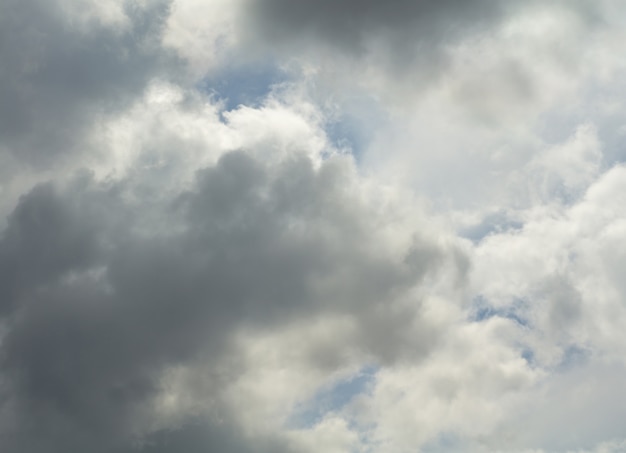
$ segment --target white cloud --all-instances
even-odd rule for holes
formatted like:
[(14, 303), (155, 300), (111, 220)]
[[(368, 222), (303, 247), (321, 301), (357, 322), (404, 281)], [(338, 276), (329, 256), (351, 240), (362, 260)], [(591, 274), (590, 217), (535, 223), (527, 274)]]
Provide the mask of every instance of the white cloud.
[[(626, 156), (622, 145), (626, 113), (618, 100), (624, 95), (622, 9), (616, 1), (536, 2), (374, 2), (194, 1), (9, 1), (0, 10), (0, 176), (2, 231), (0, 242), (0, 450), (14, 453), (85, 451), (168, 453), (172, 451), (339, 452), (468, 451), (605, 453), (624, 450), (622, 434), (626, 285), (620, 271), (626, 264)], [(257, 82), (262, 93), (236, 96)]]
[(177, 52), (189, 66), (192, 76), (200, 77), (213, 70), (225, 63), (234, 56), (232, 47), (237, 44), (239, 30), (237, 30), (237, 15), (243, 6), (241, 0), (213, 0), (209, 1), (195, 0), (177, 0), (172, 3), (171, 9), (163, 39), (164, 46)]

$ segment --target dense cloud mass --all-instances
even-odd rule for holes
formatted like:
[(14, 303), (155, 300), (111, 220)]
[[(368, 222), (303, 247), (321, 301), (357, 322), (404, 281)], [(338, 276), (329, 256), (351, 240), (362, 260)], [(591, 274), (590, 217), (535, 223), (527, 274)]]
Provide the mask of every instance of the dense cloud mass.
[(622, 144), (626, 111), (619, 100), (626, 91), (621, 53), (626, 15), (618, 2), (385, 1), (179, 0), (149, 2), (141, 0), (0, 0), (0, 423), (0, 451), (10, 453), (110, 452), (117, 453), (510, 452), (617, 453), (626, 449), (626, 404), (621, 387), (626, 375), (626, 286), (621, 271), (626, 264), (626, 156)]
[[(391, 251), (395, 244), (379, 230), (391, 227), (371, 201), (361, 200), (347, 158), (330, 158), (315, 169), (310, 158), (297, 156), (269, 167), (243, 152), (230, 152), (221, 157), (214, 167), (199, 171), (195, 187), (161, 203), (149, 212), (124, 200), (133, 190), (130, 180), (101, 185), (84, 178), (62, 191), (49, 184), (36, 187), (21, 199), (9, 219), (2, 245), (3, 307), (10, 318), (3, 342), (3, 367), (9, 400), (21, 422), (15, 434), (15, 450), (27, 451), (59, 442), (59, 450), (91, 448), (81, 442), (84, 431), (100, 437), (99, 445), (117, 441), (116, 435), (130, 436), (133, 429), (141, 429), (142, 412), (161, 392), (159, 380), (168, 369), (208, 355), (211, 363), (220, 361), (232, 332), (245, 327), (274, 329), (296, 318), (332, 313), (349, 316), (356, 329), (346, 344), (380, 361), (393, 361), (406, 354), (421, 356), (427, 349), (419, 335), (419, 297), (409, 295), (412, 288), (443, 263), (448, 250), (419, 236), (406, 238), (405, 250)], [(33, 411), (56, 425), (51, 433), (28, 431)], [(391, 335), (375, 332), (385, 326), (397, 330)], [(148, 215), (157, 226), (143, 225)], [(395, 301), (410, 296), (409, 306)]]
[(319, 40), (350, 53), (358, 54), (366, 51), (368, 44), (382, 36), (393, 47), (390, 51), (399, 55), (422, 50), (428, 52), (433, 45), (438, 46), (455, 39), (468, 28), (476, 29), (498, 19), (505, 8), (502, 3), (490, 0), (468, 1), (447, 0), (441, 1), (419, 1), (397, 0), (384, 3), (372, 0), (362, 2), (352, 1), (307, 1), (295, 3), (284, 0), (269, 0), (251, 3), (250, 19), (272, 42), (289, 44), (293, 38), (304, 41)]
[[(0, 132), (3, 138), (3, 147), (16, 158), (37, 166), (53, 164), (58, 154), (69, 151), (98, 114), (115, 111), (128, 105), (149, 79), (154, 77), (166, 56), (156, 46), (168, 12), (168, 4), (164, 2), (152, 2), (143, 6), (111, 2), (106, 6), (98, 7), (87, 2), (41, 1), (30, 0), (24, 2), (6, 0), (0, 6), (1, 53), (3, 61), (0, 91)], [(120, 18), (103, 16), (99, 9), (119, 9)]]

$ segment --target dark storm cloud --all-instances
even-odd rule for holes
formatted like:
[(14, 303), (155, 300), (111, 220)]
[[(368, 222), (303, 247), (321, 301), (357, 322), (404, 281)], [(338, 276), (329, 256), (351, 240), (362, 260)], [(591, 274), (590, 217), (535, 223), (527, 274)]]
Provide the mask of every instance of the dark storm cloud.
[(0, 314), (13, 309), (21, 293), (32, 288), (33, 284), (40, 285), (55, 281), (70, 270), (79, 270), (92, 263), (96, 249), (93, 234), (93, 227), (87, 218), (81, 219), (76, 206), (72, 206), (55, 194), (50, 185), (44, 185), (34, 189), (28, 196), (23, 198), (9, 219), (8, 226), (0, 243)]
[[(244, 15), (250, 39), (254, 44), (265, 43), (292, 56), (300, 57), (307, 54), (315, 64), (320, 62), (316, 52), (329, 50), (338, 57), (340, 63), (347, 59), (348, 64), (362, 62), (377, 71), (384, 71), (395, 79), (390, 85), (395, 85), (406, 76), (413, 92), (419, 83), (438, 77), (449, 65), (449, 48), (460, 43), (466, 38), (483, 33), (488, 33), (508, 18), (525, 9), (530, 10), (537, 5), (545, 7), (541, 2), (502, 1), (494, 0), (319, 0), (292, 1), (288, 0), (261, 0), (248, 2)], [(599, 15), (592, 3), (586, 0), (569, 2), (552, 2), (551, 7), (568, 9), (587, 22), (598, 22)]]
[(372, 35), (383, 33), (400, 46), (411, 45), (411, 41), (422, 39), (429, 41), (437, 41), (455, 34), (468, 27), (475, 27), (492, 21), (500, 17), (504, 9), (503, 3), (495, 0), (416, 0), (394, 0), (390, 1), (370, 0), (348, 0), (334, 1), (330, 0), (293, 2), (286, 0), (262, 0), (251, 4), (250, 15), (262, 32), (271, 39), (280, 40), (295, 37), (312, 38), (319, 39), (352, 52), (359, 52), (367, 39)]
[[(13, 428), (4, 427), (2, 451), (23, 453), (109, 450), (124, 447), (135, 432), (147, 429), (149, 406), (162, 390), (159, 381), (168, 367), (192, 362), (199, 357), (216, 364), (228, 350), (229, 334), (245, 326), (271, 328), (296, 318), (322, 312), (339, 312), (353, 315), (363, 330), (362, 339), (381, 322), (377, 338), (360, 346), (383, 361), (393, 360), (403, 351), (426, 351), (430, 346), (410, 337), (410, 320), (416, 313), (384, 309), (441, 263), (447, 251), (420, 238), (401, 256), (384, 255), (377, 251), (379, 214), (357, 195), (349, 165), (341, 158), (326, 160), (318, 170), (307, 157), (294, 158), (277, 165), (266, 164), (241, 152), (226, 154), (215, 166), (200, 172), (194, 189), (158, 206), (132, 204), (132, 182), (96, 184), (84, 176), (64, 191), (51, 185), (40, 186), (22, 198), (10, 218), (0, 245), (0, 279), (3, 283), (2, 302), (7, 330), (1, 346), (1, 379), (4, 388), (2, 416), (13, 421)], [(183, 443), (175, 433), (153, 437)], [(175, 451), (154, 444), (145, 451)], [(231, 438), (220, 451), (245, 451), (238, 447), (228, 447)], [(394, 335), (384, 336), (382, 330), (394, 331)]]
[(428, 1), (402, 0), (384, 1), (376, 0), (354, 1), (350, 0), (334, 1), (330, 0), (293, 2), (288, 0), (263, 0), (250, 3), (248, 17), (253, 33), (263, 37), (273, 45), (287, 49), (312, 47), (321, 45), (327, 48), (336, 49), (348, 56), (363, 57), (372, 51), (374, 45), (381, 52), (380, 61), (385, 61), (395, 69), (407, 69), (417, 59), (429, 65), (419, 68), (424, 72), (431, 70), (430, 65), (438, 66), (442, 57), (442, 46), (452, 43), (472, 30), (478, 30), (500, 19), (511, 5), (497, 0), (450, 0)]
[(254, 453), (298, 453), (289, 449), (279, 441), (271, 439), (256, 439), (251, 442), (241, 432), (233, 430), (223, 423), (219, 426), (208, 424), (206, 420), (195, 420), (182, 427), (177, 429), (161, 430), (148, 437), (144, 442), (142, 446), (121, 451), (117, 451), (114, 453), (196, 453), (219, 452)]
[[(133, 6), (132, 1), (125, 4), (129, 25), (104, 24), (95, 20), (83, 27), (66, 14), (58, 1), (28, 0), (3, 0), (0, 4), (0, 128), (0, 149), (5, 148), (15, 157), (39, 168), (48, 166), (60, 153), (69, 151), (92, 124), (93, 119), (99, 114), (114, 112), (141, 95), (147, 81), (159, 73), (169, 57), (160, 50), (160, 36), (169, 11), (169, 1), (148, 2), (146, 7)], [(94, 6), (78, 4), (72, 8), (88, 8)]]

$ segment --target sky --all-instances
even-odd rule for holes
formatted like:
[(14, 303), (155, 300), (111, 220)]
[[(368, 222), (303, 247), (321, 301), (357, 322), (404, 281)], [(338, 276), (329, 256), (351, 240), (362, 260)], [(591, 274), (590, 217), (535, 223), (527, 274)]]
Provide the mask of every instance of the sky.
[(626, 453), (626, 149), (626, 59), (626, 10), (619, 0), (386, 0), (0, 0), (0, 450), (4, 453), (440, 453)]

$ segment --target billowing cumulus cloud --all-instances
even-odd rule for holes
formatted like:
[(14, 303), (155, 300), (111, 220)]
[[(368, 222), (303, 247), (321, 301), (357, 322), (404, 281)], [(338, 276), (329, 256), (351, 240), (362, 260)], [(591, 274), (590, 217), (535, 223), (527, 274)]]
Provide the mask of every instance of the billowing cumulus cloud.
[(380, 1), (186, 0), (158, 1), (0, 0), (0, 317), (0, 450), (12, 453), (87, 451), (123, 453), (220, 452), (312, 453), (317, 452), (618, 452), (624, 450), (624, 334), (626, 286), (620, 273), (626, 263), (623, 136), (626, 113), (617, 100), (623, 95), (623, 7), (611, 0), (598, 2)]
[[(264, 159), (250, 151), (225, 151), (212, 166), (197, 168), (189, 188), (145, 194), (147, 181), (139, 175), (97, 182), (88, 174), (77, 176), (63, 187), (53, 183), (40, 184), (22, 197), (8, 219), (2, 242), (3, 309), (7, 328), (1, 347), (6, 403), (3, 414), (12, 426), (4, 434), (15, 451), (57, 451), (90, 448), (93, 441), (105, 451), (131, 441), (139, 442), (168, 416), (155, 409), (167, 390), (162, 383), (170, 369), (203, 361), (204, 367), (223, 366), (239, 329), (272, 330), (302, 318), (346, 316), (351, 332), (331, 347), (377, 362), (392, 363), (407, 356), (425, 356), (436, 341), (437, 330), (420, 319), (421, 283), (446, 265), (461, 280), (465, 273), (463, 253), (434, 233), (393, 207), (395, 200), (358, 180), (350, 157), (337, 155), (320, 161), (298, 150), (274, 157), (269, 149)], [(330, 372), (343, 367), (337, 351), (320, 349), (310, 361), (325, 363)], [(224, 390), (225, 384), (209, 382), (208, 399)], [(215, 409), (207, 400), (205, 412)], [(176, 152), (187, 153), (184, 143)], [(245, 371), (234, 367), (234, 376)]]

